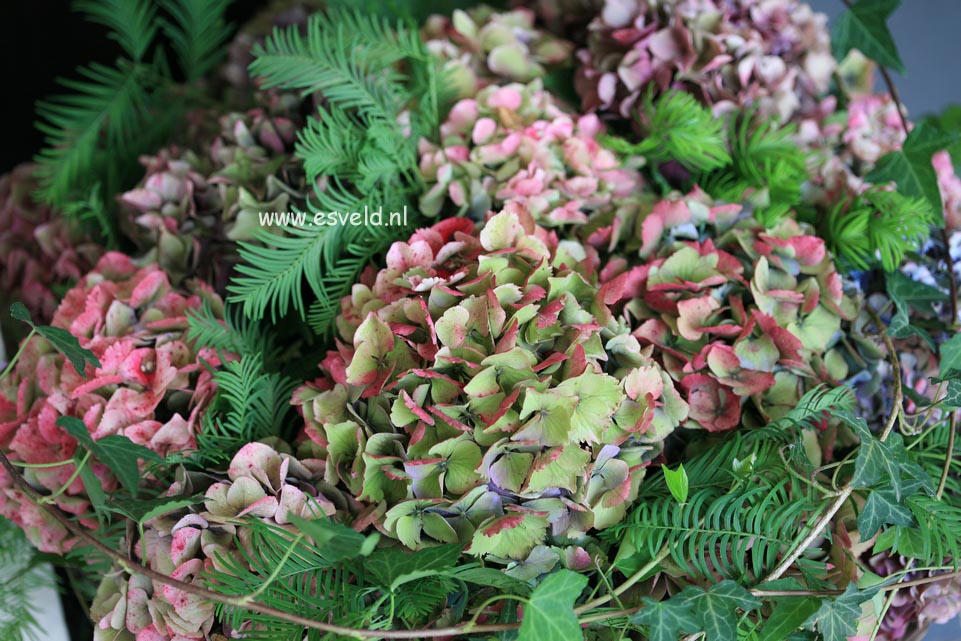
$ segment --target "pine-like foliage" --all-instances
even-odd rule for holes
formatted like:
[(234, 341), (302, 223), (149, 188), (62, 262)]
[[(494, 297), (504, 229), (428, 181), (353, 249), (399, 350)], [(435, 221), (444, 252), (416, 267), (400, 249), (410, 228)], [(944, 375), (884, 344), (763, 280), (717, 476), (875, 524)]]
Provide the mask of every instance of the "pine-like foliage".
[(811, 472), (811, 465), (804, 453), (800, 431), (815, 421), (822, 419), (827, 411), (850, 408), (854, 399), (847, 388), (826, 389), (818, 388), (808, 393), (791, 413), (767, 427), (747, 432), (738, 432), (725, 442), (717, 443), (705, 453), (684, 462), (690, 489), (688, 499), (680, 506), (671, 493), (662, 473), (644, 481), (634, 511), (620, 524), (606, 531), (604, 537), (621, 543), (619, 557), (623, 567), (633, 566), (638, 559), (649, 560), (666, 548), (672, 561), (689, 577), (747, 579), (758, 580), (774, 567), (780, 556), (810, 525), (809, 520), (825, 503), (795, 476), (785, 474), (785, 464), (791, 464), (800, 476)]
[(38, 128), (45, 136), (44, 148), (37, 157), (40, 192), (43, 199), (70, 214), (81, 213), (80, 219), (92, 221), (109, 246), (116, 243), (112, 195), (131, 185), (143, 172), (136, 159), (166, 142), (185, 106), (183, 96), (174, 98), (172, 73), (163, 50), (164, 43), (157, 35), (161, 23), (186, 78), (197, 79), (214, 65), (229, 33), (223, 16), (229, 0), (196, 2), (169, 0), (160, 4), (170, 17), (160, 20), (157, 3), (150, 0), (80, 0), (74, 7), (110, 30), (110, 38), (117, 41), (123, 53), (112, 66), (94, 63), (78, 69), (77, 78), (59, 80), (66, 93), (37, 103)]
[(615, 138), (607, 138), (606, 143), (614, 150), (624, 154), (640, 155), (656, 162), (675, 161), (691, 171), (707, 171), (725, 166), (731, 162), (723, 130), (723, 121), (717, 119), (689, 93), (673, 91), (664, 94), (654, 101), (653, 92), (647, 92), (641, 114), (645, 135), (638, 144)]
[(210, 307), (205, 305), (200, 311), (188, 313), (189, 337), (200, 345), (216, 349), (221, 355), (222, 366), (212, 372), (218, 387), (217, 396), (212, 405), (204, 414), (202, 428), (198, 435), (198, 457), (201, 462), (215, 465), (225, 463), (245, 444), (271, 436), (281, 436), (290, 410), (290, 396), (297, 385), (296, 381), (273, 369), (280, 351), (270, 337), (240, 314), (228, 314), (228, 322), (222, 322), (215, 318)]
[(187, 81), (193, 81), (203, 77), (215, 67), (223, 57), (226, 44), (231, 32), (225, 20), (225, 16), (230, 0), (163, 0), (162, 5), (171, 18), (162, 21), (162, 27), (170, 42), (171, 47), (177, 56), (182, 71)]
[(275, 320), (292, 309), (305, 316), (305, 284), (314, 300), (308, 319), (317, 333), (328, 332), (341, 297), (346, 294), (361, 269), (396, 239), (404, 237), (410, 228), (311, 224), (314, 214), (361, 212), (365, 210), (408, 211), (407, 225), (416, 224), (415, 201), (421, 186), (416, 145), (421, 136), (435, 136), (443, 99), (435, 62), (425, 48), (416, 30), (356, 11), (332, 9), (311, 17), (304, 37), (296, 28), (276, 31), (256, 52), (250, 69), (268, 87), (279, 87), (322, 97), (324, 104), (299, 134), (296, 154), (304, 161), (309, 180), (317, 187), (309, 202), (308, 225), (289, 228), (284, 236), (261, 231), (257, 239), (260, 244), (241, 243), (240, 253), (243, 260), (230, 287), (233, 301), (243, 303), (246, 314), (259, 319), (269, 310)]
[(37, 603), (31, 600), (32, 592), (49, 584), (50, 580), (38, 565), (38, 555), (26, 538), (20, 528), (4, 518), (0, 518), (0, 539), (3, 543), (0, 547), (0, 639), (7, 641), (27, 641), (31, 639), (42, 640), (42, 629), (38, 620)]
[[(222, 557), (220, 570), (209, 570), (206, 578), (210, 588), (224, 594), (244, 598), (255, 594), (258, 602), (284, 612), (321, 621), (334, 621), (339, 625), (374, 629), (393, 629), (423, 625), (444, 606), (458, 587), (471, 583), (488, 586), (487, 579), (492, 573), (498, 588), (518, 584), (521, 593), (527, 586), (494, 570), (488, 575), (475, 566), (455, 567), (461, 548), (455, 544), (412, 552), (398, 547), (373, 549), (380, 535), (364, 536), (343, 525), (322, 519), (308, 521), (295, 520), (296, 532), (255, 520), (245, 522), (251, 534), (250, 546), (241, 546), (241, 557)], [(315, 630), (306, 630), (300, 625), (249, 611), (242, 607), (219, 607), (219, 614), (227, 624), (236, 628), (249, 621), (250, 631), (244, 637), (258, 641), (297, 641), (329, 638)]]
[(923, 198), (909, 198), (898, 192), (874, 188), (859, 196), (852, 202), (839, 203), (816, 220), (819, 235), (825, 238), (831, 251), (850, 267), (857, 269), (867, 269), (879, 263), (887, 271), (893, 271), (899, 266), (906, 253), (918, 249), (929, 233), (930, 226), (934, 221), (930, 205)]

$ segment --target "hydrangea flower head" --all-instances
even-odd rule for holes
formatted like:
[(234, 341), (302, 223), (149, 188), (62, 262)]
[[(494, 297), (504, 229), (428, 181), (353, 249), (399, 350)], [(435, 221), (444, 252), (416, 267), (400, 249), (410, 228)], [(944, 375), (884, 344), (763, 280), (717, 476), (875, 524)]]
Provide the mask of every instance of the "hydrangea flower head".
[(634, 499), (644, 470), (666, 436), (687, 417), (688, 409), (671, 379), (630, 334), (616, 323), (609, 309), (627, 292), (625, 279), (599, 283), (597, 254), (578, 242), (562, 240), (536, 223), (524, 205), (510, 203), (480, 226), (464, 219), (447, 219), (390, 248), (385, 269), (370, 273), (342, 303), (338, 348), (322, 363), (327, 376), (294, 394), (306, 420), (304, 452), (324, 462), (325, 480), (344, 489), (365, 507), (355, 518), (355, 528), (369, 523), (411, 548), (454, 542), (468, 543), (467, 553), (508, 564), (508, 572), (531, 577), (559, 563), (578, 569), (590, 564), (591, 533), (619, 522)]
[[(52, 325), (67, 330), (100, 360), (100, 368), (88, 363), (84, 378), (65, 358), (40, 336), (30, 339), (10, 376), (0, 384), (0, 445), (17, 461), (28, 463), (52, 463), (72, 458), (77, 440), (56, 424), (58, 417), (69, 416), (82, 420), (94, 440), (110, 435), (121, 435), (162, 455), (195, 449), (201, 414), (216, 390), (211, 374), (204, 363), (216, 368), (220, 359), (214, 350), (197, 349), (187, 336), (187, 310), (199, 308), (205, 300), (219, 311), (223, 303), (204, 283), (191, 283), (192, 292), (174, 290), (166, 273), (155, 265), (137, 267), (128, 256), (113, 252), (105, 254), (93, 269), (68, 291), (52, 320)], [(57, 506), (71, 514), (85, 514), (89, 507), (82, 480), (74, 476), (74, 464), (28, 470), (28, 480), (37, 487), (54, 493), (73, 479), (57, 499)], [(7, 482), (0, 491), (6, 495), (3, 515), (21, 523), (20, 500)], [(108, 492), (116, 488), (116, 479), (98, 462), (91, 467)], [(33, 540), (45, 551), (54, 551), (48, 537), (43, 533)]]

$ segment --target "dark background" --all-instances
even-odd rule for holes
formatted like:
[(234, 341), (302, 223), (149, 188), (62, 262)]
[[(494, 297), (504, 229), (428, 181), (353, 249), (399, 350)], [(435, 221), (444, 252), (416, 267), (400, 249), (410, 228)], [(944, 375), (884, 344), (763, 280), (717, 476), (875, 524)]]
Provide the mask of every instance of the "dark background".
[[(76, 78), (75, 68), (95, 61), (106, 64), (112, 63), (121, 53), (119, 46), (107, 37), (107, 29), (88, 21), (82, 16), (71, 11), (69, 0), (0, 0), (0, 74), (5, 88), (0, 112), (3, 132), (0, 142), (0, 173), (4, 173), (17, 164), (30, 160), (41, 149), (43, 137), (34, 125), (34, 106), (37, 100), (61, 93), (55, 78), (62, 77)], [(233, 0), (228, 16), (233, 24), (241, 24), (254, 15), (259, 8), (267, 4), (264, 0)]]

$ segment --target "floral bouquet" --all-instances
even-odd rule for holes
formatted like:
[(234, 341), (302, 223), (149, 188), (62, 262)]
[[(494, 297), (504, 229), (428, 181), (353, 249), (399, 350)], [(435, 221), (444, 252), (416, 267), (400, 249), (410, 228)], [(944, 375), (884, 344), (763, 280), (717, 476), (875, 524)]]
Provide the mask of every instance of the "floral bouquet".
[(958, 284), (961, 272), (961, 119), (956, 109), (912, 122), (888, 71), (905, 71), (885, 21), (898, 1), (857, 0), (833, 24), (799, 0), (542, 0), (505, 6), (435, 3), (276, 2), (239, 29), (227, 22), (228, 0), (84, 0), (76, 8), (109, 29), (122, 54), (113, 64), (82, 67), (63, 94), (37, 106), (46, 147), (33, 161), (0, 178), (0, 292), (6, 360), (0, 380), (0, 516), (7, 581), (0, 583), (0, 638), (44, 638), (44, 626), (24, 594), (38, 560), (52, 561), (89, 619), (70, 621), (74, 638), (107, 641), (410, 639), (826, 641), (912, 639), (961, 612), (961, 444), (955, 444), (961, 389)]

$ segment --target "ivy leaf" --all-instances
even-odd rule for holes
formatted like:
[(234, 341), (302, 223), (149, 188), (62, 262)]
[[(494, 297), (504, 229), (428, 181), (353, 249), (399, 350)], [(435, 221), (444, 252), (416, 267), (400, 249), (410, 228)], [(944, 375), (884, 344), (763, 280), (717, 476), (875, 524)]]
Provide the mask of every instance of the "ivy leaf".
[(299, 529), (301, 533), (313, 539), (318, 553), (332, 564), (345, 560), (370, 555), (379, 539), (379, 534), (375, 533), (368, 537), (347, 526), (323, 518), (311, 520), (306, 520), (292, 514), (289, 517), (291, 523)]
[(59, 351), (70, 361), (74, 368), (82, 377), (86, 378), (86, 361), (98, 368), (102, 366), (96, 356), (90, 351), (81, 347), (77, 338), (64, 329), (56, 327), (34, 324), (28, 311), (24, 305), (19, 301), (12, 304), (11, 313), (12, 317), (27, 324)]
[[(99, 520), (103, 522), (106, 499), (106, 495), (101, 482), (89, 465), (85, 465), (80, 471), (80, 476), (85, 490), (93, 508)], [(75, 459), (78, 458), (79, 450), (75, 455)]]
[(857, 49), (866, 56), (883, 66), (891, 68), (903, 75), (905, 68), (886, 22), (891, 13), (900, 6), (900, 0), (859, 0), (836, 20), (831, 33), (832, 50), (839, 61), (852, 49)]
[(524, 610), (524, 614), (518, 636), (519, 641), (570, 641), (583, 638), (583, 632), (576, 616), (573, 612), (575, 602), (589, 581), (586, 576), (565, 569), (550, 575), (535, 588)]
[(456, 544), (431, 547), (409, 553), (402, 548), (382, 548), (371, 552), (363, 567), (372, 574), (382, 586), (392, 590), (396, 587), (415, 578), (448, 572), (454, 567), (463, 547)]
[(861, 616), (860, 604), (873, 596), (874, 591), (859, 592), (856, 584), (852, 583), (847, 586), (844, 593), (833, 599), (824, 599), (819, 609), (803, 624), (807, 627), (816, 627), (825, 641), (845, 641), (857, 633), (857, 623)]
[(948, 377), (955, 370), (961, 372), (961, 333), (957, 333), (950, 339), (942, 344), (940, 348), (940, 364), (939, 377), (943, 379)]
[(855, 417), (848, 412), (839, 412), (834, 415), (854, 429), (861, 441), (855, 463), (855, 469), (850, 483), (852, 487), (859, 489), (869, 488), (883, 481), (890, 483), (894, 490), (896, 498), (900, 500), (902, 494), (900, 486), (901, 470), (899, 462), (887, 443), (882, 442), (870, 432), (863, 418)]
[(777, 599), (776, 604), (770, 616), (765, 622), (756, 641), (781, 641), (786, 639), (812, 615), (820, 608), (820, 599), (813, 597), (785, 597)]
[(908, 135), (901, 150), (889, 152), (879, 159), (875, 167), (865, 178), (869, 181), (877, 184), (895, 182), (900, 193), (908, 197), (918, 197), (927, 199), (938, 221), (943, 217), (943, 208), (935, 170), (932, 164), (933, 154), (950, 146), (958, 139), (958, 134), (943, 132), (928, 124), (920, 123)]
[(731, 580), (725, 580), (712, 586), (706, 591), (702, 589), (690, 587), (685, 589), (679, 596), (690, 591), (686, 598), (693, 608), (700, 630), (706, 633), (705, 641), (727, 641), (737, 638), (738, 610), (750, 611), (761, 607), (761, 602), (746, 589)]
[(525, 582), (517, 579), (494, 568), (484, 567), (478, 567), (474, 564), (458, 567), (452, 576), (466, 582), (487, 587), (493, 587), (510, 594), (527, 596), (531, 591), (531, 587)]
[(863, 540), (870, 538), (885, 524), (904, 526), (911, 526), (914, 521), (913, 516), (909, 508), (899, 503), (893, 490), (886, 488), (871, 491), (867, 500), (857, 519), (858, 530)]
[(689, 492), (689, 482), (687, 474), (682, 463), (675, 472), (671, 470), (665, 465), (661, 465), (668, 488), (677, 502), (682, 504), (686, 503)]
[(915, 280), (899, 271), (895, 271), (886, 274), (886, 288), (889, 296), (899, 308), (907, 309), (911, 307), (923, 312), (931, 314), (936, 313), (933, 304), (947, 300), (947, 294), (938, 288)]
[(948, 410), (961, 408), (961, 378), (956, 377), (948, 379), (945, 395), (941, 401), (942, 408)]
[(140, 480), (138, 459), (155, 462), (164, 461), (158, 454), (143, 446), (135, 444), (127, 437), (120, 435), (110, 435), (94, 441), (81, 420), (71, 416), (61, 416), (56, 420), (56, 424), (78, 440), (79, 444), (88, 450), (113, 473), (132, 496), (136, 497)]
[(676, 641), (680, 634), (694, 633), (700, 631), (699, 624), (692, 611), (690, 604), (687, 600), (676, 597), (663, 601), (658, 601), (645, 597), (642, 601), (645, 606), (632, 617), (631, 622), (647, 626), (650, 641)]
[(191, 497), (160, 497), (156, 499), (143, 500), (133, 499), (112, 502), (108, 507), (109, 510), (126, 516), (141, 526), (153, 519), (201, 502), (204, 500), (203, 494)]

